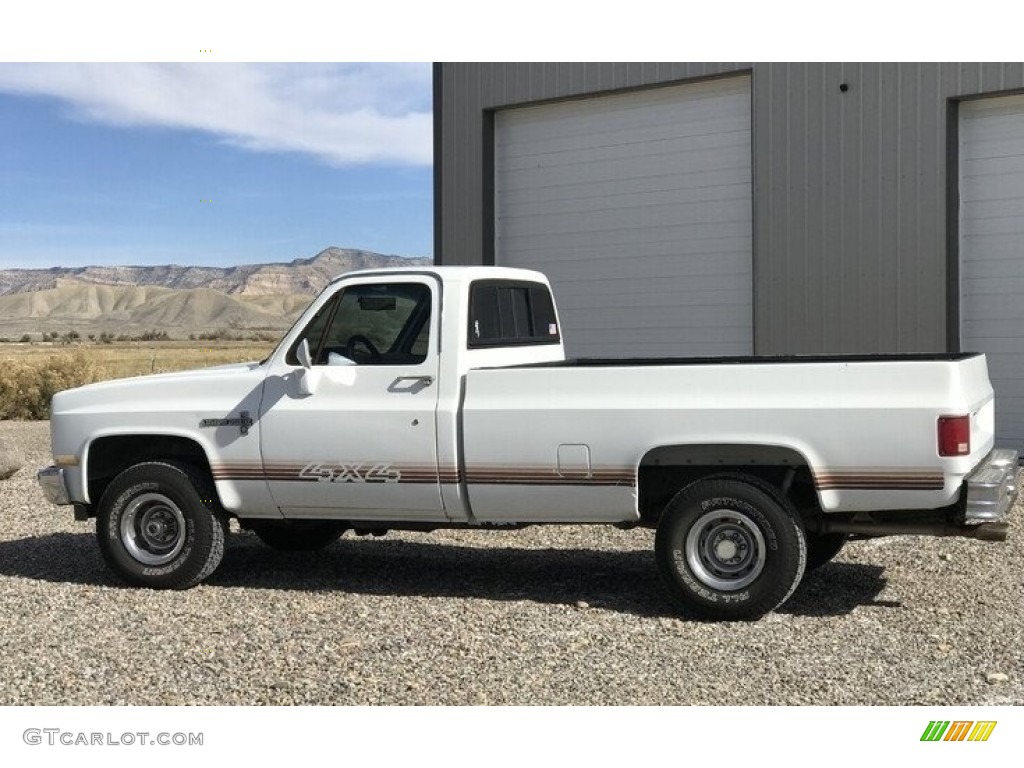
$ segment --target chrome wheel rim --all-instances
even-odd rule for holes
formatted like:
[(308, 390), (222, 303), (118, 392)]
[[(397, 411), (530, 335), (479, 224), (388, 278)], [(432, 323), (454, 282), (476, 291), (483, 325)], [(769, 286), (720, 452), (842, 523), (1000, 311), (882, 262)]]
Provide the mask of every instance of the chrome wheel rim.
[(154, 566), (163, 565), (173, 560), (182, 550), (186, 536), (186, 525), (183, 514), (177, 504), (165, 495), (158, 493), (145, 493), (130, 501), (122, 517), (120, 529), (122, 542), (130, 555), (143, 564)]
[(766, 551), (763, 535), (752, 519), (743, 513), (727, 508), (706, 513), (699, 518), (687, 534), (685, 549), (687, 564), (695, 577), (705, 585), (719, 591), (735, 591), (746, 587), (758, 577), (764, 568)]

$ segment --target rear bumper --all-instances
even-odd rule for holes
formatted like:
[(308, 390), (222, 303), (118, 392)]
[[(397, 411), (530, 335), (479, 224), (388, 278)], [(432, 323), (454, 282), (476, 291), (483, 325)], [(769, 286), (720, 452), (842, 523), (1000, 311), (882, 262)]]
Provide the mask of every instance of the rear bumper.
[(59, 505), (68, 505), (72, 503), (65, 481), (64, 469), (56, 466), (50, 466), (39, 470), (37, 474), (37, 479), (46, 497), (51, 503)]
[(964, 523), (975, 524), (1007, 521), (1018, 492), (1017, 472), (1018, 466), (1018, 451), (1010, 449), (998, 449), (991, 452), (972, 472), (965, 480), (966, 492), (966, 501), (964, 511)]

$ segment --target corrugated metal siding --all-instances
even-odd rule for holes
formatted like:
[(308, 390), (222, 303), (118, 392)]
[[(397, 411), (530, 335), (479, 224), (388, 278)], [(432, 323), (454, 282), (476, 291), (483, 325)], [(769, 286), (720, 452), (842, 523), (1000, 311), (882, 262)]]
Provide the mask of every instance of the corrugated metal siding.
[(547, 274), (556, 293), (567, 352), (575, 356), (684, 356), (743, 355), (752, 353), (750, 78), (732, 78), (505, 110), (497, 113), (495, 131), (496, 262), (501, 265), (540, 269)]
[(947, 169), (946, 129), (949, 99), (1024, 88), (1023, 64), (685, 64), (445, 64), (439, 68), (444, 87), (444, 121), (438, 149), (441, 195), (435, 258), (446, 264), (482, 264), (493, 251), (493, 243), (484, 243), (483, 202), (491, 169), (483, 167), (483, 112), (501, 107), (660, 84), (753, 69), (755, 351), (760, 354), (834, 352), (927, 352), (947, 349)]

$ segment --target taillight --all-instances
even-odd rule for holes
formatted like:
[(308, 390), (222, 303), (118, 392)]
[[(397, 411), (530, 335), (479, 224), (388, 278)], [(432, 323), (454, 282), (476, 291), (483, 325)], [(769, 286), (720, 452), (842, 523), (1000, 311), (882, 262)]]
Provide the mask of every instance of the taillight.
[(970, 416), (940, 416), (938, 420), (938, 452), (941, 457), (970, 455)]

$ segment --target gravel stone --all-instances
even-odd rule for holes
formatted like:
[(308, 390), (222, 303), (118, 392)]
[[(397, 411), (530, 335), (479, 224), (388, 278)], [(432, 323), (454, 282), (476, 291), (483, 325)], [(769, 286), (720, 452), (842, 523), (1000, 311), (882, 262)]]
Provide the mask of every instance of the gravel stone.
[(233, 525), (222, 566), (206, 583), (185, 592), (125, 588), (104, 568), (90, 523), (75, 523), (70, 508), (50, 506), (35, 483), (34, 469), (52, 462), (47, 422), (1, 422), (0, 435), (14, 442), (24, 456), (27, 467), (0, 486), (0, 705), (477, 705), (1024, 705), (1024, 535), (1018, 507), (1005, 544), (918, 536), (852, 541), (834, 561), (809, 574), (786, 605), (758, 622), (710, 623), (680, 614), (658, 579), (653, 556), (653, 532), (601, 526), (540, 526), (514, 532), (444, 531), (359, 538), (349, 534), (320, 553), (276, 553)]
[(0, 436), (0, 480), (5, 480), (11, 477), (21, 469), (24, 465), (24, 460), (20, 451), (17, 447), (15, 443), (6, 437)]

